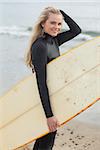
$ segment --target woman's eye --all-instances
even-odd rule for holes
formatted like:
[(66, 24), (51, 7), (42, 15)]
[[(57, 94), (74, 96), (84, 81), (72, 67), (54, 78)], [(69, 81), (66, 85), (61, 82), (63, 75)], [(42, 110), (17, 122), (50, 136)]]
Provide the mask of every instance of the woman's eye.
[(59, 24), (59, 26), (63, 24), (59, 23), (58, 26)]
[[(52, 25), (56, 25), (56, 22), (51, 22)], [(62, 24), (63, 23), (58, 23), (58, 26), (61, 26)]]
[(57, 24), (55, 22), (51, 22), (51, 24)]

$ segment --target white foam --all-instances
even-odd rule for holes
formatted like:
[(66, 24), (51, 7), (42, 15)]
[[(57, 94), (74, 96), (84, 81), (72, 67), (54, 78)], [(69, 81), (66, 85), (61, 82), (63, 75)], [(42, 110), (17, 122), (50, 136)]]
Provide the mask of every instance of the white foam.
[(90, 35), (82, 33), (83, 34), (79, 34), (79, 35), (75, 37), (75, 40), (80, 40), (84, 41), (87, 40), (91, 40), (93, 37)]
[(29, 32), (27, 27), (16, 26), (14, 25), (12, 26), (0, 26), (0, 34), (3, 35), (11, 35), (20, 37), (23, 36), (29, 36), (30, 32), (30, 30)]

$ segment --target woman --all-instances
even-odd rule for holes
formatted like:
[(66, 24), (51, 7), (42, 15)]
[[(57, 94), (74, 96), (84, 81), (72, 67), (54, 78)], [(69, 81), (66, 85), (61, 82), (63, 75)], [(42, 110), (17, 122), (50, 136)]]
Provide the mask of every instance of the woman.
[[(41, 14), (35, 27), (34, 30), (29, 49), (27, 56), (27, 63), (30, 67), (34, 66), (34, 69), (36, 73), (37, 82), (40, 96), (41, 100), (44, 110), (47, 120), (47, 124), (49, 128), (50, 132), (50, 133), (46, 135), (41, 138), (36, 140), (33, 150), (52, 150), (54, 143), (55, 137), (57, 130), (57, 128), (59, 125), (57, 118), (53, 115), (52, 109), (50, 104), (50, 100), (49, 93), (46, 81), (47, 77), (47, 65), (49, 62), (57, 57), (59, 57), (60, 53), (59, 50), (59, 46), (78, 35), (81, 31), (80, 27), (63, 11), (52, 7), (46, 7)], [(69, 30), (61, 33), (60, 31), (61, 29), (63, 20), (66, 22), (69, 27)]]

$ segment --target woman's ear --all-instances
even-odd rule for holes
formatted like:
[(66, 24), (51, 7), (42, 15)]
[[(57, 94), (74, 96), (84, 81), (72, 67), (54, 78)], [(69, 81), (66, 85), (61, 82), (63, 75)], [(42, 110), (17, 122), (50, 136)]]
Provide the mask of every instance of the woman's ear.
[(44, 24), (42, 23), (41, 22), (41, 27), (44, 28)]

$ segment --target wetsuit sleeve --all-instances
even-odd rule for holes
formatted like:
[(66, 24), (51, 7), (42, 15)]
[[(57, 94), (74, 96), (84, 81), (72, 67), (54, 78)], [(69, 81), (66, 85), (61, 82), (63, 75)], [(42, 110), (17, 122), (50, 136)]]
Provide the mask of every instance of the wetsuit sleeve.
[(65, 23), (66, 22), (70, 29), (67, 31), (61, 33), (57, 35), (57, 39), (59, 46), (65, 42), (73, 38), (82, 32), (81, 31), (81, 30), (77, 23), (71, 18), (66, 14), (65, 13), (64, 11), (60, 10), (60, 11), (62, 14), (64, 18)]
[(53, 115), (50, 103), (49, 94), (47, 85), (46, 81), (47, 77), (47, 71), (46, 66), (47, 68), (46, 59), (47, 59), (45, 47), (43, 47), (41, 43), (37, 42), (37, 44), (33, 44), (32, 47), (32, 63), (34, 66), (34, 67), (36, 74), (38, 88), (40, 96), (41, 101), (44, 109), (45, 114), (47, 118), (53, 116)]

